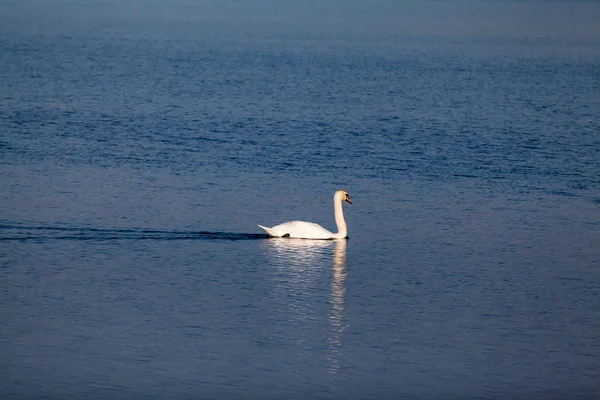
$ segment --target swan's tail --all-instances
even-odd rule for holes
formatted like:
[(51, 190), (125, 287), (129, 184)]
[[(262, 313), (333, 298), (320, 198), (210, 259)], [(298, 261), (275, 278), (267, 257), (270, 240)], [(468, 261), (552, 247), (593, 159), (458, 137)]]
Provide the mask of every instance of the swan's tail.
[(270, 228), (265, 227), (261, 225), (257, 225), (261, 228), (266, 231), (269, 235), (270, 236), (277, 236), (274, 231)]

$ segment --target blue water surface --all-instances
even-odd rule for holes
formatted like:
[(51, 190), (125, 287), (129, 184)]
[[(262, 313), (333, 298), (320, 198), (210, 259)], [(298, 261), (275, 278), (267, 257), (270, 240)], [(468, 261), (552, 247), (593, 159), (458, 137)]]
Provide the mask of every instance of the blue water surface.
[[(599, 399), (600, 393), (600, 38), (597, 34), (600, 7), (594, 2), (377, 1), (373, 2), (193, 2), (39, 1), (0, 3), (0, 397), (21, 399), (242, 398), (279, 399)], [(335, 231), (332, 204), (334, 190), (347, 189), (354, 203), (343, 205), (350, 238), (342, 241), (269, 239), (256, 224), (271, 226), (293, 219), (315, 222)]]

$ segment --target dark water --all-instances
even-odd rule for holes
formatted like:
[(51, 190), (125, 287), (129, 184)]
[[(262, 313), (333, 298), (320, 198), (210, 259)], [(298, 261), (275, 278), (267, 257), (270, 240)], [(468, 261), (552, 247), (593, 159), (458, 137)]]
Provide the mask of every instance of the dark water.
[[(0, 354), (0, 398), (140, 398), (385, 399), (478, 398), (591, 399), (600, 397), (600, 43), (597, 30), (600, 8), (595, 2), (374, 2), (371, 7), (355, 3), (196, 3), (179, 0), (171, 8), (157, 2), (122, 6), (115, 2), (5, 2), (0, 5)], [(331, 199), (336, 189), (346, 188), (355, 204), (344, 206), (350, 237), (348, 241), (268, 240), (256, 224), (271, 226), (292, 219), (312, 221), (334, 230)]]

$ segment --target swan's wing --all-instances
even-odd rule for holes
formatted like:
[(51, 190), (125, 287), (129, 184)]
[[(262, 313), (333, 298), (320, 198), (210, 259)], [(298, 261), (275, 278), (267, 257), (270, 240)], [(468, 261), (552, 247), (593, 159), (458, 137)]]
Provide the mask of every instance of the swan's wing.
[(280, 237), (289, 236), (291, 238), (318, 239), (329, 239), (333, 238), (333, 234), (319, 225), (314, 223), (299, 221), (289, 221), (291, 222), (286, 222), (271, 228), (266, 228), (258, 225), (263, 229), (271, 236)]

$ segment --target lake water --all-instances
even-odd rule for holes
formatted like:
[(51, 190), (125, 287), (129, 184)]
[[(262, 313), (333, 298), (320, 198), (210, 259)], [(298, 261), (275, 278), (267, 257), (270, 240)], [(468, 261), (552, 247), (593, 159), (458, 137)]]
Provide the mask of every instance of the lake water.
[[(141, 2), (25, 1), (0, 3), (0, 397), (25, 399), (240, 398), (281, 399), (587, 399), (600, 398), (600, 99), (600, 5), (593, 2), (485, 2), (481, 1), (344, 3), (206, 2)], [(293, 219), (312, 221), (334, 231), (332, 196), (340, 187), (348, 191), (354, 203), (343, 205), (351, 239), (340, 241), (268, 239), (256, 224), (271, 226)]]

